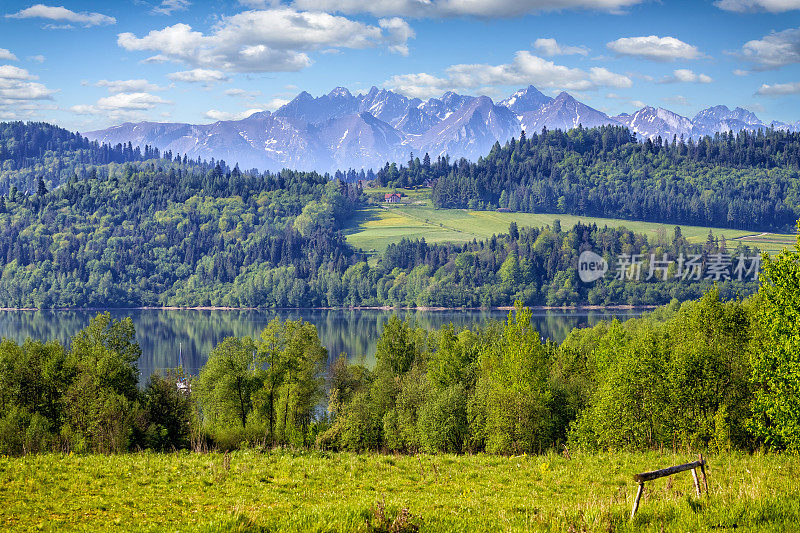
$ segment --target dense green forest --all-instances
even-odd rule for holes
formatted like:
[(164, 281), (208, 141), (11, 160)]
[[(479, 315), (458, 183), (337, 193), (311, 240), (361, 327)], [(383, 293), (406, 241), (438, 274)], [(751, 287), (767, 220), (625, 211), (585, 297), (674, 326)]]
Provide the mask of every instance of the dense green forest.
[(558, 213), (757, 230), (771, 230), (792, 228), (800, 213), (800, 134), (773, 130), (719, 134), (696, 141), (675, 138), (638, 141), (627, 128), (620, 126), (603, 126), (590, 129), (579, 127), (570, 131), (548, 130), (514, 139), (502, 146), (497, 142), (488, 155), (474, 163), (462, 159), (451, 163), (445, 156), (433, 161), (426, 155), (422, 160), (412, 157), (405, 166), (387, 165), (376, 174), (376, 181), (384, 186), (407, 187), (435, 180), (432, 196), (436, 207), (483, 209), (507, 209), (511, 211)]
[[(678, 231), (650, 239), (623, 229), (579, 225), (564, 232), (557, 223), (548, 228), (509, 228), (509, 233), (462, 244), (429, 244), (423, 241), (402, 241), (371, 260), (346, 244), (339, 229), (365, 198), (359, 183), (310, 172), (242, 172), (223, 163), (198, 161), (148, 148), (98, 146), (73, 133), (43, 124), (3, 123), (0, 155), (9, 180), (35, 181), (35, 186), (11, 189), (0, 197), (0, 307), (229, 306), (233, 307), (400, 306), (468, 307), (509, 305), (518, 300), (526, 305), (639, 304), (656, 305), (701, 296), (716, 280), (725, 299), (754, 292), (757, 282), (734, 274), (738, 259), (755, 253), (737, 241), (735, 246), (710, 235), (704, 245), (689, 244)], [(475, 163), (412, 159), (408, 167), (388, 166), (377, 173), (376, 181), (403, 185), (437, 177), (432, 197), (438, 205), (494, 205), (487, 193), (508, 209), (532, 209), (530, 201), (545, 202), (536, 209), (690, 222), (716, 222), (725, 210), (724, 226), (784, 226), (795, 214), (798, 137), (778, 132), (716, 136), (699, 142), (636, 143), (625, 128), (605, 127), (543, 133), (512, 141)], [(666, 254), (672, 260), (694, 256), (704, 269), (725, 256), (733, 263), (723, 277), (687, 276), (673, 270), (660, 275), (654, 263)], [(587, 249), (602, 255), (610, 266), (610, 274), (595, 283), (581, 283), (577, 270), (578, 255)], [(620, 257), (633, 254), (643, 258), (639, 279), (616, 279), (614, 269)], [(474, 194), (451, 188), (464, 183)], [(688, 171), (696, 166), (709, 172), (697, 174)], [(618, 201), (606, 194), (612, 184)], [(595, 172), (605, 164), (615, 171)], [(636, 214), (619, 205), (636, 206)], [(55, 178), (41, 169), (45, 162)]]
[[(143, 148), (120, 144), (113, 146), (90, 141), (77, 133), (73, 133), (47, 123), (0, 122), (0, 195), (7, 195), (17, 190), (23, 193), (37, 193), (42, 187), (52, 189), (64, 183), (74, 176), (83, 176), (92, 166), (145, 160), (162, 157), (158, 149), (147, 146)], [(168, 152), (163, 156), (171, 160), (172, 154)]]
[(639, 450), (668, 448), (800, 450), (800, 372), (797, 312), (800, 307), (800, 249), (766, 260), (760, 292), (744, 300), (723, 301), (715, 288), (696, 301), (675, 302), (641, 318), (601, 323), (593, 328), (576, 329), (560, 346), (544, 340), (531, 324), (531, 312), (518, 303), (507, 319), (458, 329), (451, 325), (428, 331), (392, 316), (379, 337), (374, 368), (348, 362), (345, 354), (331, 361), (311, 323), (275, 319), (256, 337), (229, 337), (216, 345), (197, 377), (184, 376), (181, 369), (153, 375), (140, 391), (136, 363), (140, 353), (130, 318), (114, 322), (107, 313), (99, 315), (65, 347), (61, 343), (29, 340), (21, 345), (4, 339), (0, 344), (0, 454), (19, 454), (51, 450), (113, 452), (142, 448), (168, 451), (181, 448), (230, 450), (242, 446), (292, 446), (355, 451), (376, 450), (399, 452), (480, 452), (513, 455), (559, 449)]
[(139, 163), (111, 164), (93, 168), (84, 179), (74, 178), (54, 191), (41, 195), (0, 198), (0, 256), (3, 268), (0, 283), (0, 306), (70, 307), (159, 305), (182, 300), (197, 305), (218, 303), (193, 297), (197, 288), (222, 290), (255, 271), (273, 276), (283, 295), (280, 305), (302, 305), (309, 290), (308, 283), (320, 270), (338, 276), (352, 263), (352, 253), (334, 227), (350, 212), (357, 195), (355, 187), (330, 181), (324, 176), (286, 171), (279, 174), (245, 175), (236, 170), (224, 172), (220, 165), (179, 163), (162, 159)]
[[(338, 228), (362, 197), (359, 187), (312, 173), (242, 174), (236, 169), (224, 172), (221, 167), (160, 161), (105, 165), (46, 194), (0, 199), (0, 307), (183, 306), (280, 307), (409, 305), (420, 306), (469, 307), (507, 305), (519, 300), (528, 305), (627, 304), (659, 304), (701, 296), (715, 280), (649, 274), (651, 253), (657, 258), (696, 255), (704, 265), (720, 254), (751, 257), (755, 253), (737, 241), (735, 248), (711, 236), (704, 245), (688, 244), (678, 231), (651, 241), (627, 230), (578, 225), (564, 232), (558, 224), (543, 229), (510, 227), (508, 234), (463, 244), (435, 244), (406, 240), (392, 246), (372, 264), (346, 245)], [(639, 280), (617, 280), (613, 273), (590, 285), (578, 281), (577, 258), (583, 250), (593, 250), (606, 257), (612, 269), (619, 254), (640, 254), (644, 259)], [(728, 280), (718, 279), (725, 297), (751, 293), (757, 285), (751, 276), (738, 281), (731, 266)]]

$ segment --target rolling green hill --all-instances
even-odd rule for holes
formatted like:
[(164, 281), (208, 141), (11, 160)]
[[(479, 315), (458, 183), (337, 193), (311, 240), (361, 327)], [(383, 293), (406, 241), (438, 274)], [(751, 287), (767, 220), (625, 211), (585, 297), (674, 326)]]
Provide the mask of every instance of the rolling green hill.
[[(430, 206), (430, 201), (422, 204), (376, 205), (360, 209), (350, 222), (345, 231), (348, 243), (366, 251), (383, 252), (389, 244), (396, 243), (403, 238), (416, 239), (423, 238), (430, 243), (453, 242), (465, 242), (507, 232), (511, 222), (516, 222), (519, 227), (542, 227), (553, 224), (555, 220), (559, 220), (563, 229), (568, 230), (579, 222), (611, 227), (623, 226), (650, 239), (657, 239), (662, 228), (665, 235), (672, 235), (675, 225), (616, 219), (587, 217), (564, 214), (546, 214), (513, 212), (482, 211), (463, 209), (437, 209)], [(796, 243), (796, 235), (755, 232), (733, 229), (680, 225), (682, 232), (689, 242), (704, 243), (710, 230), (715, 236), (724, 236), (727, 240), (738, 239), (772, 254)]]

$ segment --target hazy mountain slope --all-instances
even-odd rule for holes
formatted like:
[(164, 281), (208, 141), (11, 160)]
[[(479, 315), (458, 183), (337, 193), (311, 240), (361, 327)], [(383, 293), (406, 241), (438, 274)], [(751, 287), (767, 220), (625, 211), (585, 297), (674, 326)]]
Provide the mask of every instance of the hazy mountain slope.
[(524, 130), (534, 132), (543, 129), (570, 129), (581, 125), (588, 128), (606, 124), (623, 124), (642, 138), (700, 137), (718, 132), (772, 127), (792, 131), (800, 130), (800, 123), (773, 122), (767, 126), (754, 113), (738, 107), (732, 110), (722, 104), (702, 110), (691, 120), (666, 109), (647, 106), (633, 113), (612, 117), (577, 100), (565, 92), (552, 99), (531, 85), (496, 103), (486, 96), (476, 97), (448, 91), (441, 96), (424, 101), (375, 87), (356, 95), (341, 86), (317, 98), (304, 91), (273, 113), (260, 112), (241, 120), (202, 125), (144, 122), (136, 124), (128, 123), (102, 130), (84, 133), (89, 139), (112, 144), (131, 142), (135, 146), (148, 145), (192, 157), (224, 159), (231, 164), (238, 162), (241, 167), (275, 170), (286, 167), (302, 170), (334, 171), (340, 169), (381, 167), (387, 162), (405, 162), (410, 152), (474, 159), (485, 154), (496, 141), (504, 142)]

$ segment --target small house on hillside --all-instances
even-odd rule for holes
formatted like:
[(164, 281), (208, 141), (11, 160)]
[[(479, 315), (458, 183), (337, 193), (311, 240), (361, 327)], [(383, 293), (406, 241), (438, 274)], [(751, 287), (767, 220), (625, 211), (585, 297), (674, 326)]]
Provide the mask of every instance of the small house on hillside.
[(384, 202), (391, 203), (398, 203), (401, 201), (401, 197), (402, 197), (400, 193), (386, 193), (384, 197)]

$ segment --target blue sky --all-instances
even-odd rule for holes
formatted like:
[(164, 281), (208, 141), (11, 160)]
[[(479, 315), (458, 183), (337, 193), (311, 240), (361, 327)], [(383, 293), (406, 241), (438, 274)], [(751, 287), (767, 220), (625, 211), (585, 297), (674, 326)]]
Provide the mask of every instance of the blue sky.
[(114, 2), (67, 1), (43, 4), (3, 0), (0, 15), (0, 120), (45, 120), (83, 132), (126, 121), (150, 120), (204, 123), (242, 116), (253, 110), (272, 110), (304, 89), (317, 96), (340, 84), (357, 93), (374, 85), (425, 98), (450, 90), (468, 94), (485, 94), (497, 100), (530, 83), (551, 96), (564, 89), (591, 106), (611, 114), (632, 112), (644, 105), (661, 106), (691, 118), (699, 109), (718, 104), (749, 108), (765, 121), (800, 122), (800, 0), (647, 1), (643, 0), (294, 0), (290, 3), (265, 0), (118, 0)]

